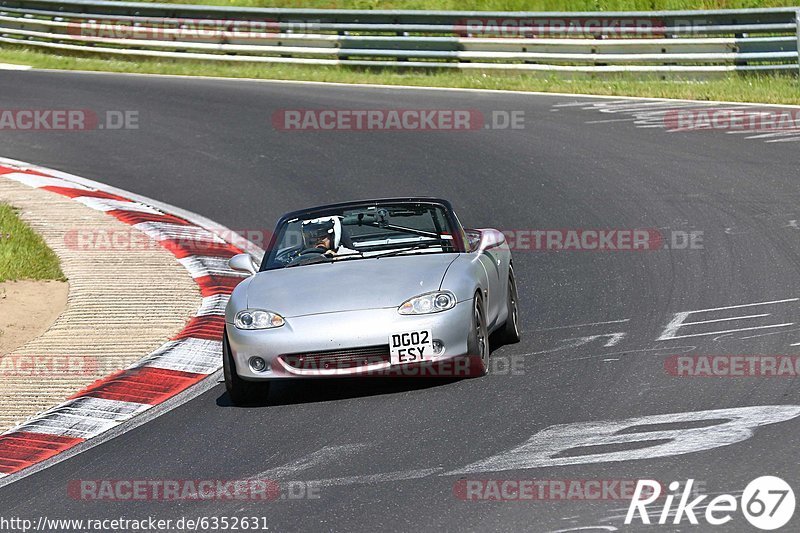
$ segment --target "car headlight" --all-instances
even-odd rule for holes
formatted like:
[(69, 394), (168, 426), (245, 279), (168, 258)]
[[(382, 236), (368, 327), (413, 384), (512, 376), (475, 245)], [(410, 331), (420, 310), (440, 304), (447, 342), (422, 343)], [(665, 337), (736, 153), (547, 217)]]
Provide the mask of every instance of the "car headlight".
[(402, 315), (412, 315), (436, 313), (451, 309), (456, 305), (457, 300), (454, 294), (449, 291), (436, 291), (417, 296), (406, 301), (398, 308), (398, 312)]
[(235, 326), (239, 329), (249, 330), (253, 330), (277, 328), (283, 326), (285, 322), (283, 317), (273, 312), (262, 310), (246, 310), (238, 312), (234, 321)]

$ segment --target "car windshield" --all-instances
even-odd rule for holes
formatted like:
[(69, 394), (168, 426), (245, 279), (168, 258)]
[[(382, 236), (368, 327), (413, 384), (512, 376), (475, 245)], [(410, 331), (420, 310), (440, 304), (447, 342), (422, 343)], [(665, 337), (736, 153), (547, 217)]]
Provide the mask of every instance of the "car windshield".
[(307, 215), (288, 220), (278, 230), (278, 237), (264, 266), (265, 270), (291, 267), (323, 262), (369, 259), (408, 254), (451, 253), (457, 251), (448, 214), (442, 205), (430, 203), (367, 203), (359, 206), (350, 206), (346, 208), (311, 212)]

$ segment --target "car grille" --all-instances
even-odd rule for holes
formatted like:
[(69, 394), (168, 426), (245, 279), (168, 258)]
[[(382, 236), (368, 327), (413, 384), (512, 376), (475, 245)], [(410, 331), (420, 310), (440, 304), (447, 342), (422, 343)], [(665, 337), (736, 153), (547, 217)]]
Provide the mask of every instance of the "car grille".
[(389, 345), (344, 349), (283, 355), (282, 360), (288, 365), (293, 368), (305, 370), (349, 369), (386, 362), (390, 362)]

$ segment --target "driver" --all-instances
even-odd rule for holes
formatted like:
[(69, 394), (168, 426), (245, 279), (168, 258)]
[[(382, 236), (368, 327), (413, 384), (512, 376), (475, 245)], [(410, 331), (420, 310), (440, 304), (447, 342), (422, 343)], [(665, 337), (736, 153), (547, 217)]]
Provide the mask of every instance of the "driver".
[(317, 219), (303, 223), (302, 227), (303, 243), (305, 249), (319, 249), (326, 255), (331, 256), (336, 254), (336, 239), (335, 224), (332, 219)]
[(302, 233), (304, 250), (320, 250), (322, 254), (329, 257), (353, 254), (358, 254), (359, 252), (348, 248), (342, 244), (343, 239), (342, 237), (343, 231), (340, 217), (334, 216), (305, 221), (302, 225)]

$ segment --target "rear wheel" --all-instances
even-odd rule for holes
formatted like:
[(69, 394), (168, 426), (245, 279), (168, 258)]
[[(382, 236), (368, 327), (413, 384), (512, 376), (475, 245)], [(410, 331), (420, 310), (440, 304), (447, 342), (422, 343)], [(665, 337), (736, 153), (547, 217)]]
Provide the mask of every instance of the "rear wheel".
[(234, 405), (247, 405), (259, 402), (267, 398), (269, 390), (269, 382), (253, 382), (242, 379), (237, 373), (235, 363), (232, 356), (226, 330), (223, 333), (223, 372), (227, 391), (231, 400)]
[(513, 344), (519, 342), (521, 337), (519, 332), (518, 313), (518, 296), (514, 272), (511, 266), (509, 272), (507, 302), (507, 306), (508, 316), (506, 322), (499, 331), (499, 340), (504, 344)]
[(469, 364), (472, 365), (481, 365), (480, 372), (473, 373), (477, 375), (484, 375), (488, 373), (489, 369), (489, 340), (488, 327), (486, 321), (483, 300), (479, 292), (475, 296), (473, 303), (472, 321), (470, 333), (468, 340), (468, 348)]

